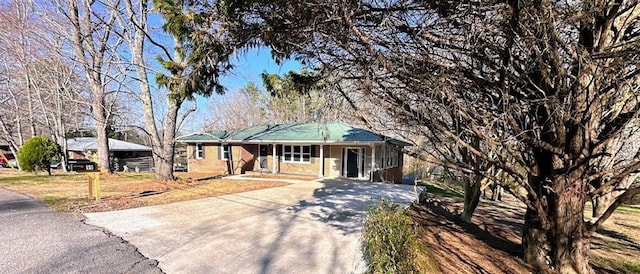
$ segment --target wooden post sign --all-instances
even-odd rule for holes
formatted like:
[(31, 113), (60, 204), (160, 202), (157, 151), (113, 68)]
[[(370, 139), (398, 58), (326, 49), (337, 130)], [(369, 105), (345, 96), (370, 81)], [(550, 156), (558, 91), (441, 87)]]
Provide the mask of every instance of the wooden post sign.
[(96, 202), (99, 202), (101, 197), (100, 177), (100, 173), (98, 172), (89, 172), (87, 173), (88, 183), (88, 187), (89, 199), (95, 198)]

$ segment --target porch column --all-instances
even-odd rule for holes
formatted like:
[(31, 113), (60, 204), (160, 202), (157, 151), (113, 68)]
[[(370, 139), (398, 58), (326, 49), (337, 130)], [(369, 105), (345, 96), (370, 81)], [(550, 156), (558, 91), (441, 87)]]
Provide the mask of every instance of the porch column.
[(318, 177), (323, 177), (324, 175), (324, 155), (323, 144), (320, 144), (320, 148), (319, 161), (320, 161), (319, 166), (319, 173)]
[(276, 152), (277, 152), (276, 148), (276, 144), (273, 144), (272, 147), (272, 173), (276, 173), (276, 167), (278, 159), (277, 158)]
[(375, 145), (373, 145), (372, 148), (371, 166), (370, 175), (370, 181), (373, 182), (374, 180), (375, 162), (376, 158), (375, 160)]

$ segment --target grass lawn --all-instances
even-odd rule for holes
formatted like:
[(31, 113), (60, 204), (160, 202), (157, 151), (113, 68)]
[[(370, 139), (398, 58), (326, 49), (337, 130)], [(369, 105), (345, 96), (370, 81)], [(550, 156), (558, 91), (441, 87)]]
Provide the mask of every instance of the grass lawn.
[(460, 198), (464, 197), (464, 193), (459, 190), (452, 187), (445, 186), (445, 185), (427, 181), (419, 181), (418, 180), (417, 185), (422, 186), (424, 186), (427, 192), (439, 196), (447, 197)]
[(640, 206), (638, 205), (622, 205), (624, 206), (619, 206), (617, 209), (618, 211), (622, 211), (627, 213), (638, 214), (640, 215)]
[[(0, 186), (12, 190), (22, 193), (40, 200), (55, 210), (69, 212), (97, 212), (168, 203), (242, 192), (286, 185), (288, 183), (276, 181), (268, 181), (217, 179), (192, 182), (185, 180), (180, 180), (173, 182), (157, 182), (154, 174), (136, 173), (122, 173), (110, 175), (101, 175), (100, 181), (102, 193), (102, 199), (97, 202), (93, 199), (88, 199), (88, 183), (87, 174), (74, 174), (56, 173), (51, 176), (45, 174), (21, 173), (3, 170), (0, 174)], [(139, 195), (143, 192), (154, 192), (159, 194), (145, 196)]]
[(602, 256), (603, 257), (595, 257), (590, 260), (591, 264), (606, 270), (617, 273), (640, 273), (640, 262), (636, 261), (637, 260), (631, 258), (627, 259), (621, 258), (623, 259), (617, 258), (610, 258)]

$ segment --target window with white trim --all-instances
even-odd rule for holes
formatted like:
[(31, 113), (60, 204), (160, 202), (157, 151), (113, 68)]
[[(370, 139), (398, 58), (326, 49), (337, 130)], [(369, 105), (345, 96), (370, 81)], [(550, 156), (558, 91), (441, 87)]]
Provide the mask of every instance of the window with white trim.
[(387, 168), (393, 168), (398, 166), (399, 164), (399, 153), (398, 149), (394, 146), (386, 144), (382, 146), (381, 159), (381, 167), (386, 169)]
[(220, 152), (219, 159), (221, 160), (228, 161), (230, 157), (229, 158), (231, 149), (229, 145), (221, 144), (220, 143), (219, 152)]
[(195, 144), (195, 152), (194, 150), (195, 158), (198, 159), (204, 159), (205, 155), (204, 152), (204, 148), (203, 144)]
[(283, 145), (283, 162), (302, 163), (311, 163), (311, 145)]
[(391, 160), (391, 155), (393, 155), (393, 149), (389, 146), (387, 146), (387, 162), (385, 166), (388, 167), (386, 168), (392, 167)]
[(389, 167), (397, 167), (398, 165), (398, 158), (399, 152), (396, 147), (392, 147), (391, 150), (391, 166)]
[(380, 157), (380, 161), (379, 168), (385, 168), (385, 151), (386, 147), (384, 144), (382, 147), (381, 145)]

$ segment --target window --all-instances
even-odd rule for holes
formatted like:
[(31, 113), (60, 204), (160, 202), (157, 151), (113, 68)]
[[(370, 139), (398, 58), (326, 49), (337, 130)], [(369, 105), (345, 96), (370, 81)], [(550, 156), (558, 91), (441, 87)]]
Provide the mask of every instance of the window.
[(225, 161), (230, 159), (230, 147), (229, 145), (225, 145), (221, 144), (220, 147), (219, 152), (220, 150), (220, 160), (225, 160)]
[(196, 144), (195, 147), (195, 158), (198, 159), (204, 159), (204, 148), (202, 144)]
[(393, 168), (398, 166), (399, 164), (399, 152), (397, 148), (393, 146), (389, 145), (383, 145), (382, 149), (381, 158), (381, 167), (384, 168)]
[(398, 148), (392, 147), (391, 152), (390, 159), (391, 157), (391, 163), (390, 167), (397, 167), (398, 165), (398, 155), (399, 153), (397, 149)]
[(307, 145), (308, 146), (296, 145), (298, 146), (287, 145), (283, 145), (283, 162), (288, 162), (311, 163), (311, 146)]
[(391, 147), (387, 146), (387, 150), (386, 167), (388, 168), (392, 167), (392, 155), (393, 151)]
[(389, 153), (388, 150), (389, 150), (387, 145), (383, 145), (382, 149), (381, 166), (383, 168), (387, 168), (388, 166), (387, 162), (388, 162)]

